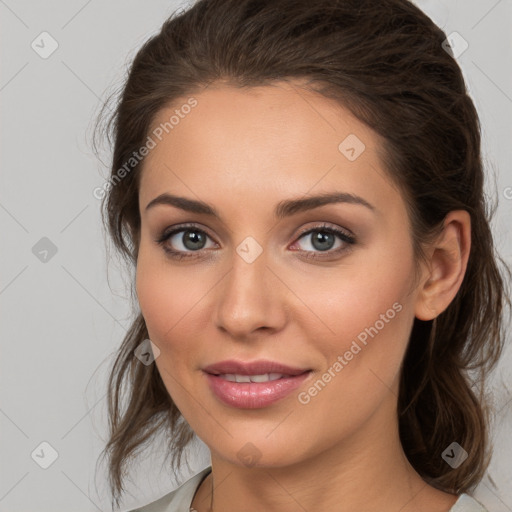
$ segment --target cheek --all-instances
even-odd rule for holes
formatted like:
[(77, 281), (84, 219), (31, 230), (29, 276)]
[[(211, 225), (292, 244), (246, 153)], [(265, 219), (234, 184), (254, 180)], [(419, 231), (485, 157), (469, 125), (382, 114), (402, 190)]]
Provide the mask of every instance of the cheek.
[(179, 272), (171, 272), (169, 266), (162, 263), (162, 259), (141, 248), (137, 262), (136, 281), (136, 287), (139, 304), (151, 339), (157, 343), (161, 349), (166, 347), (162, 346), (165, 339), (180, 326), (180, 321), (186, 314), (195, 298), (191, 286), (187, 286)]
[(191, 400), (186, 390), (193, 389), (193, 380), (190, 371), (190, 367), (193, 363), (190, 341), (197, 337), (193, 335), (194, 323), (190, 321), (190, 316), (201, 297), (200, 291), (193, 289), (193, 282), (185, 278), (186, 274), (176, 269), (172, 270), (166, 261), (153, 254), (145, 253), (142, 249), (139, 253), (137, 265), (136, 280), (137, 295), (141, 311), (144, 318), (150, 339), (157, 345), (160, 351), (160, 356), (154, 361), (169, 394), (180, 410), (187, 410), (187, 402)]
[(352, 340), (358, 337), (362, 341), (369, 336), (367, 329), (376, 334), (372, 328), (375, 324), (382, 338), (386, 338), (388, 333), (398, 330), (403, 338), (407, 338), (407, 328), (410, 314), (405, 312), (413, 302), (414, 294), (409, 294), (413, 275), (413, 263), (412, 256), (407, 248), (399, 249), (382, 245), (371, 251), (357, 253), (338, 268), (334, 267), (321, 269), (317, 268), (314, 272), (303, 272), (300, 280), (291, 274), (286, 277), (289, 283), (294, 281), (294, 292), (308, 308), (302, 307), (297, 310), (304, 310), (300, 317), (309, 324), (309, 329), (320, 329), (322, 338), (331, 340), (331, 349), (337, 351), (348, 349)]
[[(414, 294), (409, 294), (413, 276), (413, 262), (412, 252), (407, 244), (382, 245), (378, 248), (360, 255), (335, 271), (331, 268), (323, 275), (317, 273), (302, 280), (300, 290), (294, 289), (316, 315), (309, 313), (307, 322), (311, 340), (317, 340), (316, 347), (322, 353), (326, 370), (330, 369), (335, 378), (325, 375), (329, 383), (322, 395), (335, 403), (340, 403), (340, 407), (351, 409), (358, 406), (358, 400), (369, 393), (377, 403), (396, 380), (406, 348), (414, 316)], [(342, 394), (342, 399), (335, 399), (335, 394)]]
[(192, 340), (198, 339), (197, 333), (202, 331), (201, 319), (205, 318), (204, 312), (208, 291), (213, 288), (218, 280), (218, 274), (212, 275), (211, 269), (185, 264), (181, 267), (168, 261), (158, 251), (142, 249), (142, 245), (137, 263), (136, 282), (137, 295), (141, 311), (147, 327), (150, 339), (157, 344), (163, 354), (175, 361), (186, 364), (190, 351)]
[(310, 295), (317, 305), (324, 304), (318, 313), (333, 332), (322, 330), (329, 335), (316, 338), (322, 340), (315, 346), (323, 355), (325, 367), (318, 372), (317, 379), (297, 397), (312, 424), (311, 431), (323, 430), (326, 434), (326, 446), (341, 435), (349, 435), (368, 420), (381, 405), (393, 399), (398, 390), (396, 386), (414, 315), (408, 295), (410, 279), (405, 266), (401, 270), (383, 277), (381, 272), (354, 273), (349, 279), (345, 273), (342, 286), (324, 288), (323, 292)]

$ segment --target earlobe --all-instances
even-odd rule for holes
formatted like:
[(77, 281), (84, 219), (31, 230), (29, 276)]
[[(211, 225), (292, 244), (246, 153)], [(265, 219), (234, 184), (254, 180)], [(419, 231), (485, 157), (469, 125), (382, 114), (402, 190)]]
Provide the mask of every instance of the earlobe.
[(429, 249), (430, 258), (422, 280), (419, 286), (415, 309), (416, 318), (427, 321), (435, 318), (447, 308), (456, 295), (463, 281), (469, 257), (471, 242), (471, 222), (469, 213), (464, 210), (451, 211), (445, 218), (443, 231)]

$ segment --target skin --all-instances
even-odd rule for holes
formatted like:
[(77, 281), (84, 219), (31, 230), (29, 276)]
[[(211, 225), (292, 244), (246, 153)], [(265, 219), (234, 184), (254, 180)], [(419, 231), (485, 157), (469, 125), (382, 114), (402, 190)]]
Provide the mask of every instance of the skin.
[[(470, 249), (470, 219), (466, 211), (453, 211), (446, 217), (442, 234), (427, 250), (428, 264), (422, 265), (419, 280), (414, 282), (415, 261), (407, 214), (402, 196), (386, 174), (380, 159), (382, 138), (337, 103), (299, 87), (297, 82), (239, 90), (220, 82), (193, 96), (199, 104), (147, 155), (140, 183), (141, 236), (136, 275), (137, 294), (151, 339), (161, 351), (155, 362), (167, 389), (186, 420), (211, 451), (212, 473), (201, 483), (192, 503), (197, 512), (219, 511), (259, 510), (289, 512), (309, 510), (381, 512), (448, 511), (458, 498), (427, 485), (408, 462), (400, 444), (396, 415), (400, 369), (415, 316), (426, 321), (440, 314), (454, 298), (462, 282)], [(211, 392), (201, 367), (226, 359), (254, 360), (263, 358), (314, 371), (300, 389), (268, 407), (253, 410), (232, 408), (224, 404)], [(397, 302), (403, 307), (308, 404), (299, 403), (298, 392), (308, 390), (366, 328), (372, 325)], [(374, 211), (357, 204), (341, 203), (327, 205), (282, 219), (272, 217), (278, 202), (338, 190), (358, 195), (374, 206)], [(173, 261), (155, 241), (167, 227), (191, 222), (208, 234), (204, 248), (196, 251), (182, 244), (182, 232), (166, 242), (169, 247), (200, 256)], [(221, 220), (162, 204), (146, 210), (146, 204), (164, 192), (207, 202), (219, 212)], [(321, 227), (323, 222), (354, 234), (357, 243), (350, 245), (335, 237), (328, 252), (314, 247), (311, 235), (300, 237), (305, 228)], [(352, 162), (337, 147), (351, 133), (365, 143), (365, 150)], [(250, 264), (235, 250), (248, 235), (254, 238), (264, 251)], [(256, 465), (247, 467), (236, 454), (250, 441)], [(153, 126), (166, 121), (186, 99), (158, 113)]]

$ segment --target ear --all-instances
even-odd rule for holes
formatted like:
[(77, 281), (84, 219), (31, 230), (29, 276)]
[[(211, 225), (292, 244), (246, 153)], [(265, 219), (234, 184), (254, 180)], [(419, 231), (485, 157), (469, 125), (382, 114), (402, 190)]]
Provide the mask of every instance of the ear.
[(471, 244), (471, 221), (469, 213), (464, 210), (457, 210), (449, 213), (444, 219), (442, 232), (437, 239), (428, 249), (429, 258), (427, 267), (424, 271), (421, 283), (418, 288), (418, 293), (415, 308), (415, 316), (421, 320), (431, 320), (436, 317), (447, 308), (456, 295), (462, 283), (467, 266)]

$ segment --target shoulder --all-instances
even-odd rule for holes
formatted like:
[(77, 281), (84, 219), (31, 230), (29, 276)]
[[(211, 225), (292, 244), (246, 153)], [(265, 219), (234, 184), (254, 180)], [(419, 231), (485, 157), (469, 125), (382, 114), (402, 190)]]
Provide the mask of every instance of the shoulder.
[(462, 493), (459, 497), (449, 512), (489, 512), (483, 506), (482, 504), (472, 497), (465, 493)]
[(188, 512), (194, 495), (201, 482), (211, 471), (211, 465), (185, 482), (176, 489), (160, 498), (159, 499), (139, 508), (131, 510), (127, 512)]

